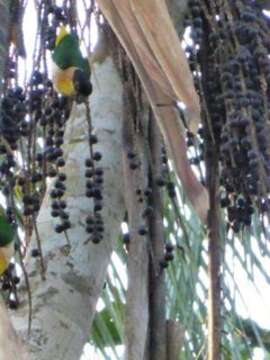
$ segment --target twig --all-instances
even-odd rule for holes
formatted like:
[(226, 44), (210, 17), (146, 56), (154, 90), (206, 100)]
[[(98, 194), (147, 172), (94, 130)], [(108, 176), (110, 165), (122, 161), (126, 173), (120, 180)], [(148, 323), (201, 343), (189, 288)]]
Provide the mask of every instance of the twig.
[(36, 220), (37, 219), (33, 218), (33, 225), (35, 233), (35, 235), (40, 256), (41, 274), (42, 280), (46, 280), (46, 275), (45, 277), (46, 272), (45, 263), (44, 265), (44, 260), (42, 252), (41, 240), (37, 226)]
[(28, 297), (29, 312), (28, 315), (28, 335), (29, 337), (31, 332), (32, 318), (32, 297), (31, 288), (27, 271), (25, 267), (25, 265), (23, 261), (23, 256), (20, 245), (19, 248), (19, 255), (20, 263), (23, 273), (25, 281)]

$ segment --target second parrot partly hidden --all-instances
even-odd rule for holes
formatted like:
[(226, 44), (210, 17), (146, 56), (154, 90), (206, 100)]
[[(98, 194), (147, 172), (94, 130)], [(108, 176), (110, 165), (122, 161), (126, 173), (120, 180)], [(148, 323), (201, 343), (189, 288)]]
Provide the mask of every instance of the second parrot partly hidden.
[(56, 40), (55, 48), (52, 55), (53, 65), (53, 82), (55, 90), (66, 96), (80, 95), (86, 97), (90, 95), (92, 91), (92, 86), (90, 80), (91, 71), (89, 62), (87, 58), (83, 57), (79, 44), (79, 41), (76, 35), (68, 32), (65, 26), (62, 26)]
[(14, 236), (15, 232), (13, 227), (7, 220), (5, 216), (4, 211), (3, 209), (0, 209), (0, 276), (2, 275), (7, 268), (10, 262), (10, 261), (14, 254)]

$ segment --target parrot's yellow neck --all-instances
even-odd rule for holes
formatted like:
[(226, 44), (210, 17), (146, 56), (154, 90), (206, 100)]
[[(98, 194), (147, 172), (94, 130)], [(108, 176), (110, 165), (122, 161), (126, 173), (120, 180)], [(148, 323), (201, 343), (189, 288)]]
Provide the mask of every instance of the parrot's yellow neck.
[(7, 268), (13, 255), (14, 255), (14, 244), (12, 241), (9, 245), (0, 248), (0, 275), (4, 274), (3, 273)]
[(71, 67), (65, 70), (60, 70), (62, 69), (58, 68), (56, 64), (53, 64), (52, 72), (53, 74), (53, 84), (56, 91), (66, 96), (71, 96), (75, 94), (75, 90), (74, 86), (73, 79), (74, 72), (76, 68), (75, 67)]
[(7, 260), (3, 253), (0, 250), (0, 275), (4, 274), (3, 273), (7, 268), (9, 264), (9, 262), (7, 262)]
[(70, 96), (74, 95), (75, 91), (73, 83), (71, 80), (63, 77), (57, 77), (54, 82), (54, 87), (56, 91), (64, 95), (65, 96)]
[(68, 33), (67, 28), (65, 26), (61, 26), (59, 33), (56, 38), (55, 46), (57, 46), (61, 41)]

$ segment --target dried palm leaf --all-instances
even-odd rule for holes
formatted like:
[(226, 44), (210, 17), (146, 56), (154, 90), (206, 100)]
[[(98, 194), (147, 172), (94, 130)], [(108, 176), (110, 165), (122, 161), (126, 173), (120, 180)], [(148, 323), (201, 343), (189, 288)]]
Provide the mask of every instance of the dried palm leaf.
[[(183, 59), (178, 59), (178, 66), (176, 57), (171, 65), (170, 61), (156, 50), (160, 47), (152, 41), (150, 45), (147, 41), (150, 35), (145, 34), (138, 22), (130, 5), (129, 0), (97, 0), (102, 11), (122, 45), (125, 49), (135, 68), (142, 83), (170, 153), (173, 159), (176, 171), (193, 206), (202, 220), (205, 222), (208, 208), (208, 195), (204, 187), (199, 183), (190, 166), (186, 153), (186, 148), (183, 129), (176, 111), (171, 101), (179, 98), (167, 77), (169, 72), (171, 79), (174, 73), (181, 70), (181, 65), (185, 67)], [(194, 114), (198, 113), (196, 100), (191, 105), (192, 90), (181, 90), (181, 85), (176, 85), (176, 80), (172, 80), (179, 95), (183, 96), (188, 100), (189, 112)], [(160, 22), (159, 27), (159, 32), (171, 31), (167, 23)], [(158, 11), (164, 10), (162, 7), (157, 7), (153, 2), (153, 10)], [(187, 78), (192, 80), (187, 64), (185, 65), (188, 73)], [(191, 89), (191, 84), (188, 80), (184, 83)], [(150, 27), (145, 29), (146, 32), (152, 32), (151, 24)], [(146, 11), (151, 12), (151, 7), (147, 7)], [(167, 104), (167, 106), (160, 107), (158, 104)], [(142, 9), (139, 9), (137, 15), (141, 14)], [(162, 70), (161, 66), (167, 70), (167, 73)], [(194, 98), (196, 99), (197, 96), (194, 89)], [(177, 75), (178, 81), (182, 80)], [(161, 15), (159, 21), (163, 21)], [(155, 25), (154, 31), (158, 31)], [(178, 54), (182, 52), (184, 58), (182, 49)], [(162, 41), (159, 37), (158, 41)], [(185, 100), (182, 96), (181, 100)], [(193, 125), (193, 129), (197, 126)]]

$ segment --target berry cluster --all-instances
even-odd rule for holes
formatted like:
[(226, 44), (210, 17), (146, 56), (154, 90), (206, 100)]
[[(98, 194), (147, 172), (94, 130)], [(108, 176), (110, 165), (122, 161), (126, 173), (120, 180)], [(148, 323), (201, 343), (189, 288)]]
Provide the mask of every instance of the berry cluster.
[(104, 172), (102, 167), (98, 165), (102, 158), (102, 154), (98, 151), (95, 150), (95, 146), (98, 144), (98, 140), (97, 136), (93, 132), (90, 111), (89, 107), (86, 103), (86, 115), (88, 126), (88, 141), (89, 147), (90, 157), (85, 159), (85, 167), (86, 189), (85, 194), (87, 198), (93, 200), (93, 212), (86, 217), (86, 232), (90, 235), (88, 239), (97, 245), (103, 238), (104, 228), (104, 223), (102, 217), (101, 212), (103, 208), (103, 194)]
[(167, 268), (170, 262), (173, 261), (174, 257), (173, 251), (174, 253), (174, 246), (170, 243), (172, 242), (167, 242), (165, 245), (165, 250), (164, 257), (160, 262), (160, 267), (163, 269)]
[(168, 194), (171, 199), (174, 199), (176, 195), (175, 186), (174, 182), (172, 181), (170, 172), (168, 164), (168, 159), (166, 151), (166, 149), (163, 145), (162, 150), (162, 152), (160, 158), (160, 172), (159, 176), (156, 177), (155, 181), (157, 186), (161, 187), (166, 187)]
[[(144, 189), (139, 187), (135, 189), (135, 194), (138, 202), (142, 207), (141, 215), (142, 221), (137, 230), (138, 235), (143, 236), (147, 236), (149, 233), (149, 228), (154, 211), (154, 206), (153, 191), (161, 191), (165, 188), (171, 201), (175, 202), (176, 192), (174, 182), (172, 181), (168, 164), (168, 159), (165, 147), (162, 146), (158, 165), (159, 169), (158, 174), (152, 174), (156, 176), (150, 176), (148, 184)], [(160, 266), (162, 270), (168, 267), (170, 261), (172, 261), (174, 257), (173, 253), (174, 247), (169, 241), (164, 244), (164, 256), (162, 260), (160, 260)], [(138, 156), (135, 152), (129, 151), (127, 154), (127, 158), (129, 162), (129, 166), (131, 170), (137, 170), (140, 166), (141, 162)], [(130, 234), (126, 232), (123, 236), (123, 243), (128, 249), (130, 241)]]
[(63, 151), (61, 147), (64, 142), (64, 134), (65, 124), (70, 113), (67, 111), (68, 105), (67, 99), (63, 97), (54, 96), (51, 106), (44, 109), (44, 115), (42, 119), (43, 132), (46, 134), (45, 139), (45, 146), (43, 152), (37, 155), (42, 163), (44, 161), (46, 165), (46, 175), (52, 178), (55, 178), (54, 185), (50, 193), (52, 201), (51, 205), (52, 209), (51, 214), (54, 218), (59, 217), (61, 222), (55, 225), (55, 231), (60, 233), (70, 228), (71, 224), (69, 220), (69, 215), (66, 210), (66, 203), (63, 199), (66, 189), (65, 180), (66, 182), (66, 175), (63, 171), (63, 167), (65, 166), (65, 161), (63, 155)]
[[(171, 174), (168, 163), (168, 159), (165, 146), (161, 147), (160, 166), (160, 174), (155, 180), (157, 186), (161, 188), (165, 188), (168, 196), (174, 209), (176, 205), (176, 191), (174, 182), (172, 181)], [(162, 260), (160, 260), (160, 266), (162, 270), (168, 267), (170, 262), (174, 260), (174, 246), (168, 238), (164, 245), (164, 256)]]
[[(8, 90), (3, 98), (2, 97), (0, 108), (1, 108), (0, 117), (0, 130), (2, 135), (8, 142), (12, 150), (16, 150), (18, 146), (17, 143), (18, 139), (22, 136), (27, 136), (28, 124), (25, 118), (26, 113), (27, 109), (25, 98), (25, 93), (21, 87), (17, 86)], [(2, 144), (1, 149), (1, 153), (6, 152), (6, 149)]]
[(17, 276), (15, 266), (13, 263), (11, 263), (1, 279), (2, 282), (1, 289), (4, 293), (4, 296), (7, 300), (8, 305), (10, 309), (15, 310), (18, 308), (19, 302), (17, 295), (17, 287), (20, 282), (20, 277)]
[(214, 7), (212, 3), (189, 0), (190, 7), (192, 36), (195, 45), (187, 49), (190, 63), (195, 75), (195, 82), (199, 92), (207, 102), (207, 113), (203, 122), (209, 127), (207, 131), (201, 130), (205, 151), (211, 151), (208, 144), (214, 144), (221, 164), (221, 205), (227, 209), (229, 224), (235, 232), (239, 231), (242, 227), (251, 225), (252, 214), (256, 205), (263, 213), (268, 207), (268, 195), (270, 187), (269, 126), (269, 97), (270, 63), (268, 55), (270, 49), (268, 20), (261, 8), (259, 3), (250, 0), (228, 1)]
[[(37, 38), (37, 46), (33, 60), (33, 69), (29, 81), (22, 86), (18, 86), (18, 74), (16, 52), (10, 51), (5, 73), (3, 94), (0, 100), (0, 151), (1, 155), (0, 172), (1, 177), (0, 184), (0, 191), (6, 198), (6, 219), (15, 226), (19, 225), (25, 228), (26, 233), (31, 234), (33, 230), (38, 231), (34, 225), (46, 188), (46, 177), (57, 177), (51, 194), (53, 199), (52, 204), (52, 215), (61, 219), (61, 223), (55, 226), (55, 231), (60, 232), (66, 230), (71, 226), (63, 197), (65, 190), (65, 184), (66, 176), (63, 172), (62, 168), (65, 164), (61, 147), (63, 143), (65, 124), (69, 116), (70, 105), (67, 99), (56, 94), (53, 89), (52, 83), (48, 78), (46, 62), (46, 47), (45, 34), (50, 22), (54, 17), (47, 15), (53, 12), (56, 19), (63, 22), (64, 18), (60, 18), (60, 10), (55, 7), (51, 10), (49, 2), (42, 2), (39, 10), (40, 22), (40, 34)], [(38, 248), (33, 250), (33, 256), (42, 256), (41, 248), (38, 240)], [(20, 254), (26, 244), (22, 243), (16, 245), (16, 249)]]

